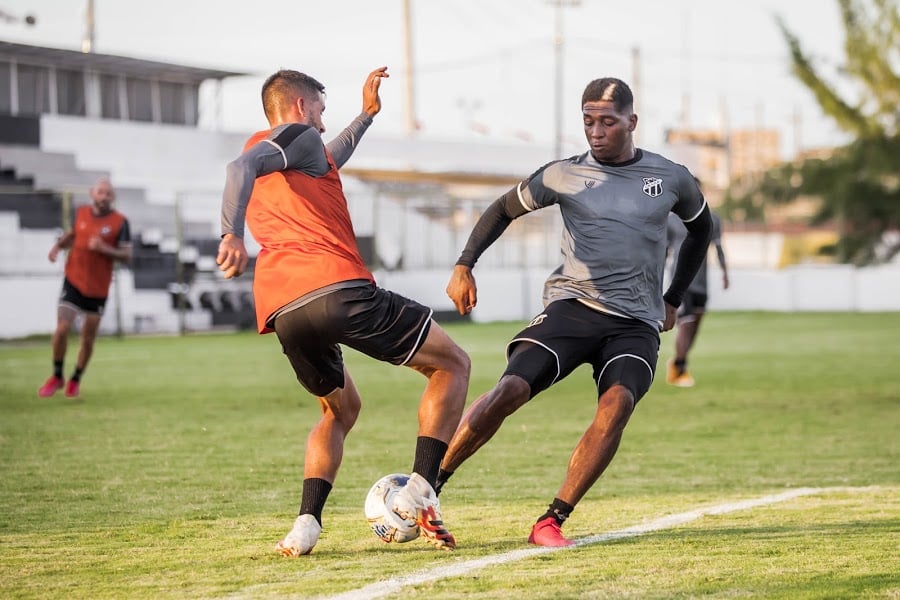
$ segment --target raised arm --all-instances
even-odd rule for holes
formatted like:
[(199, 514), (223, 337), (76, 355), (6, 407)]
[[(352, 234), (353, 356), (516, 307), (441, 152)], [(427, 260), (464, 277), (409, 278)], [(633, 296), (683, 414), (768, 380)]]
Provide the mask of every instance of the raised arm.
[(374, 70), (368, 75), (363, 87), (363, 95), (362, 112), (334, 139), (327, 144), (328, 151), (338, 168), (342, 167), (352, 155), (362, 136), (371, 124), (375, 115), (381, 110), (381, 102), (379, 91), (382, 79), (389, 77), (386, 66)]
[(372, 117), (362, 112), (334, 139), (329, 142), (326, 146), (336, 165), (340, 169), (349, 159), (365, 132), (372, 123)]

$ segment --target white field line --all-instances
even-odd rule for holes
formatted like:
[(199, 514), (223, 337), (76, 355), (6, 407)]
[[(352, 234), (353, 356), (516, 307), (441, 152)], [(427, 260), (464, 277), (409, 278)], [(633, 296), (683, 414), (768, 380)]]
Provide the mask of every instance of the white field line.
[[(445, 564), (426, 570), (373, 583), (361, 588), (325, 598), (322, 600), (372, 600), (396, 594), (407, 586), (418, 585), (467, 574), (494, 565), (508, 563), (552, 552), (569, 551), (573, 548), (532, 547), (455, 563)], [(826, 488), (799, 488), (776, 494), (717, 505), (662, 517), (645, 523), (606, 533), (575, 539), (575, 547), (591, 545), (624, 538), (635, 537), (651, 532), (672, 528), (701, 518), (708, 515), (719, 515), (778, 503), (804, 496), (842, 491), (848, 492), (861, 491), (873, 488), (830, 487)], [(253, 586), (227, 598), (239, 598), (261, 591), (259, 586)]]
[[(530, 547), (527, 548), (452, 564), (444, 565), (431, 569), (374, 583), (359, 589), (329, 597), (328, 600), (371, 600), (397, 593), (406, 586), (423, 584), (446, 578), (460, 576), (489, 566), (511, 562), (552, 552), (564, 551), (571, 548)], [(670, 528), (696, 520), (707, 515), (716, 515), (778, 503), (803, 496), (826, 492), (835, 488), (799, 488), (782, 493), (718, 505), (663, 517), (646, 523), (607, 533), (576, 539), (576, 547), (595, 544), (617, 539), (639, 536), (646, 533)]]

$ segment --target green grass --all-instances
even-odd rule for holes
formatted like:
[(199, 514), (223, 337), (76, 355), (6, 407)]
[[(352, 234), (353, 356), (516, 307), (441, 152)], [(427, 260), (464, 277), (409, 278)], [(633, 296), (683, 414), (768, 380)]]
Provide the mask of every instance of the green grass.
[[(325, 511), (323, 535), (313, 554), (294, 561), (273, 554), (274, 543), (288, 531), (298, 506), (305, 436), (320, 412), (316, 402), (296, 383), (274, 337), (245, 334), (100, 340), (78, 400), (36, 398), (36, 388), (50, 373), (48, 340), (0, 343), (0, 598), (219, 598), (322, 597), (358, 589), (384, 578), (397, 577), (529, 547), (525, 542), (530, 525), (556, 493), (572, 447), (594, 412), (595, 401), (589, 370), (584, 367), (513, 415), (498, 435), (460, 470), (442, 494), (444, 516), (461, 545), (455, 553), (437, 553), (421, 542), (387, 546), (369, 532), (361, 509), (365, 491), (380, 475), (411, 468), (421, 377), (410, 370), (381, 364), (349, 351), (345, 354), (364, 397), (363, 413), (348, 439), (343, 466)], [(700, 518), (680, 526), (560, 552), (540, 554), (405, 588), (397, 595), (436, 598), (900, 598), (900, 341), (900, 314), (711, 313), (707, 318), (691, 360), (697, 387), (682, 390), (665, 385), (661, 372), (673, 345), (672, 333), (663, 334), (658, 381), (637, 407), (615, 461), (565, 525), (570, 537), (597, 535), (679, 513), (803, 487), (829, 488), (822, 492), (771, 505)], [(474, 360), (470, 400), (490, 387), (502, 371), (504, 345), (521, 323), (446, 326)], [(73, 337), (68, 372), (78, 343)]]

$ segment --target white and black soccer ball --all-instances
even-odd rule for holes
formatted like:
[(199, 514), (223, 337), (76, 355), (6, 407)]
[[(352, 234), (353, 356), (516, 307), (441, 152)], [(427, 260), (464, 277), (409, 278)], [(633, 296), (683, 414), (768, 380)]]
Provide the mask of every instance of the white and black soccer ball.
[(395, 473), (383, 477), (376, 481), (367, 494), (365, 501), (365, 514), (371, 529), (378, 538), (387, 543), (404, 543), (418, 538), (420, 534), (420, 529), (416, 522), (416, 507), (398, 493), (405, 486), (409, 479), (409, 474)]

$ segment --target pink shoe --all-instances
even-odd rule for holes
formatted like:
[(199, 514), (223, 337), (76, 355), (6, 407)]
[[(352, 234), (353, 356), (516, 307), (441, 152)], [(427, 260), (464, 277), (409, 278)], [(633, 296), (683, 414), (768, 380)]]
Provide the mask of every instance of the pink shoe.
[(65, 387), (65, 396), (69, 398), (74, 398), (78, 397), (80, 389), (80, 385), (79, 381), (73, 380), (69, 380)]
[(573, 546), (574, 542), (564, 537), (561, 532), (560, 526), (553, 517), (548, 517), (534, 524), (528, 540), (529, 543), (541, 546), (556, 547), (564, 547)]
[(44, 398), (53, 396), (58, 390), (63, 388), (65, 383), (64, 379), (56, 376), (52, 376), (38, 389), (37, 396)]

